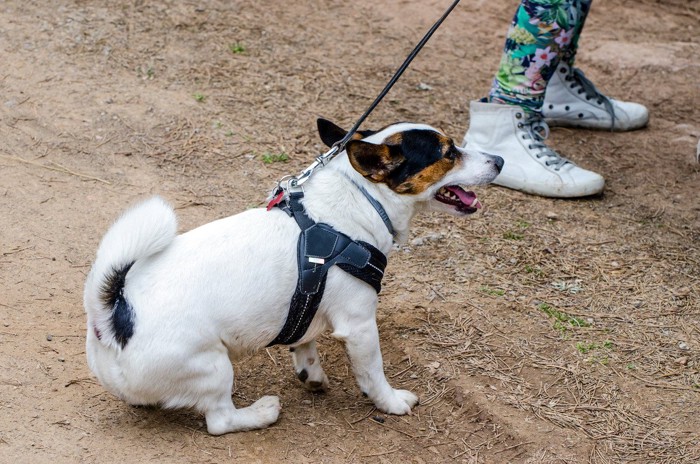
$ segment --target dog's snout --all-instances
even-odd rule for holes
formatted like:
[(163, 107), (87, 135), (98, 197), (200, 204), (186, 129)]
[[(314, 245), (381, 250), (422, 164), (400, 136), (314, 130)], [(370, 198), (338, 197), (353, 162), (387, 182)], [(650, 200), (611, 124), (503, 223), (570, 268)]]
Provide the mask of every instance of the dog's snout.
[(504, 165), (504, 161), (502, 157), (494, 155), (490, 155), (490, 159), (488, 162), (494, 164), (498, 172), (500, 173)]

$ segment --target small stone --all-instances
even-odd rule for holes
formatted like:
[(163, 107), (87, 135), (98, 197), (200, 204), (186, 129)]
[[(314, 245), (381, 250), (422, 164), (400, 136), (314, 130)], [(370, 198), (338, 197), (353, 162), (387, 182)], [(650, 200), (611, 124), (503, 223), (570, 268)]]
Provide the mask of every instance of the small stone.
[(53, 340), (53, 336), (51, 334), (47, 334), (46, 339), (47, 341), (51, 341)]
[(688, 297), (691, 291), (689, 287), (681, 287), (675, 292), (677, 297), (683, 298)]
[(612, 261), (610, 264), (611, 267), (615, 268), (619, 268), (620, 266), (620, 264), (616, 261)]
[(684, 351), (689, 351), (690, 349), (690, 348), (686, 342), (681, 341), (681, 342), (678, 343), (678, 348)]
[(61, 357), (59, 357), (58, 360), (60, 362), (65, 362), (65, 358)]
[(560, 217), (555, 212), (549, 211), (545, 213), (545, 217), (548, 219), (552, 220), (556, 220)]
[(379, 416), (373, 416), (372, 419), (373, 420), (376, 422), (384, 424), (385, 420), (383, 417)]
[(8, 327), (11, 325), (8, 323), (3, 323), (4, 327)]
[(686, 366), (688, 362), (689, 358), (687, 356), (683, 356), (674, 360), (675, 363), (684, 366)]
[(422, 82), (417, 85), (417, 89), (423, 91), (429, 91), (433, 89), (433, 87), (428, 84)]

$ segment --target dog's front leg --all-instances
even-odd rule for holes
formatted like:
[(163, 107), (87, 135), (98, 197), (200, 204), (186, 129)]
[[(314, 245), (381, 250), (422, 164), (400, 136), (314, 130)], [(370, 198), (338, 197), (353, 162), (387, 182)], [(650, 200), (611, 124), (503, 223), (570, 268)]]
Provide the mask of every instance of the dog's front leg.
[(327, 391), (329, 382), (327, 377), (321, 366), (320, 359), (317, 350), (315, 341), (311, 341), (291, 348), (290, 347), (297, 377), (304, 385), (307, 389), (313, 392), (323, 392)]
[(412, 407), (418, 403), (418, 397), (410, 391), (393, 389), (388, 382), (384, 374), (382, 357), (380, 349), (378, 329), (374, 317), (356, 325), (348, 326), (347, 331), (342, 330), (333, 332), (335, 337), (343, 339), (358, 383), (362, 392), (372, 400), (377, 408), (387, 413), (400, 415), (409, 414)]

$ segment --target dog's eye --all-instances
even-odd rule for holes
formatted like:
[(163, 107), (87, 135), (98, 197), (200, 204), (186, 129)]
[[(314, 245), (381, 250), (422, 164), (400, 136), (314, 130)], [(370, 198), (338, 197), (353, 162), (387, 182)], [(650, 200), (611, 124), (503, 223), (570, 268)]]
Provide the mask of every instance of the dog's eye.
[(450, 160), (454, 160), (460, 157), (461, 153), (456, 149), (457, 148), (453, 146), (448, 149), (444, 157)]

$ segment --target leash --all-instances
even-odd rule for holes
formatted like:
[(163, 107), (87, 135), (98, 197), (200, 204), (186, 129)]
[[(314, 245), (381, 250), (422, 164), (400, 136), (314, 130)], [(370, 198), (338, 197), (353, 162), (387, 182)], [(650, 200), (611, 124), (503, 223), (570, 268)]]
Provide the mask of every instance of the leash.
[(284, 198), (289, 190), (299, 189), (317, 169), (326, 165), (338, 154), (342, 151), (361, 125), (391, 89), (434, 33), (440, 26), (458, 4), (460, 0), (454, 0), (453, 2), (443, 14), (428, 31), (401, 65), (387, 84), (374, 101), (360, 117), (348, 132), (343, 139), (337, 142), (325, 153), (317, 157), (313, 163), (296, 176), (286, 176), (279, 180), (276, 187), (272, 193), (273, 199), (268, 206), (268, 209), (277, 204)]

